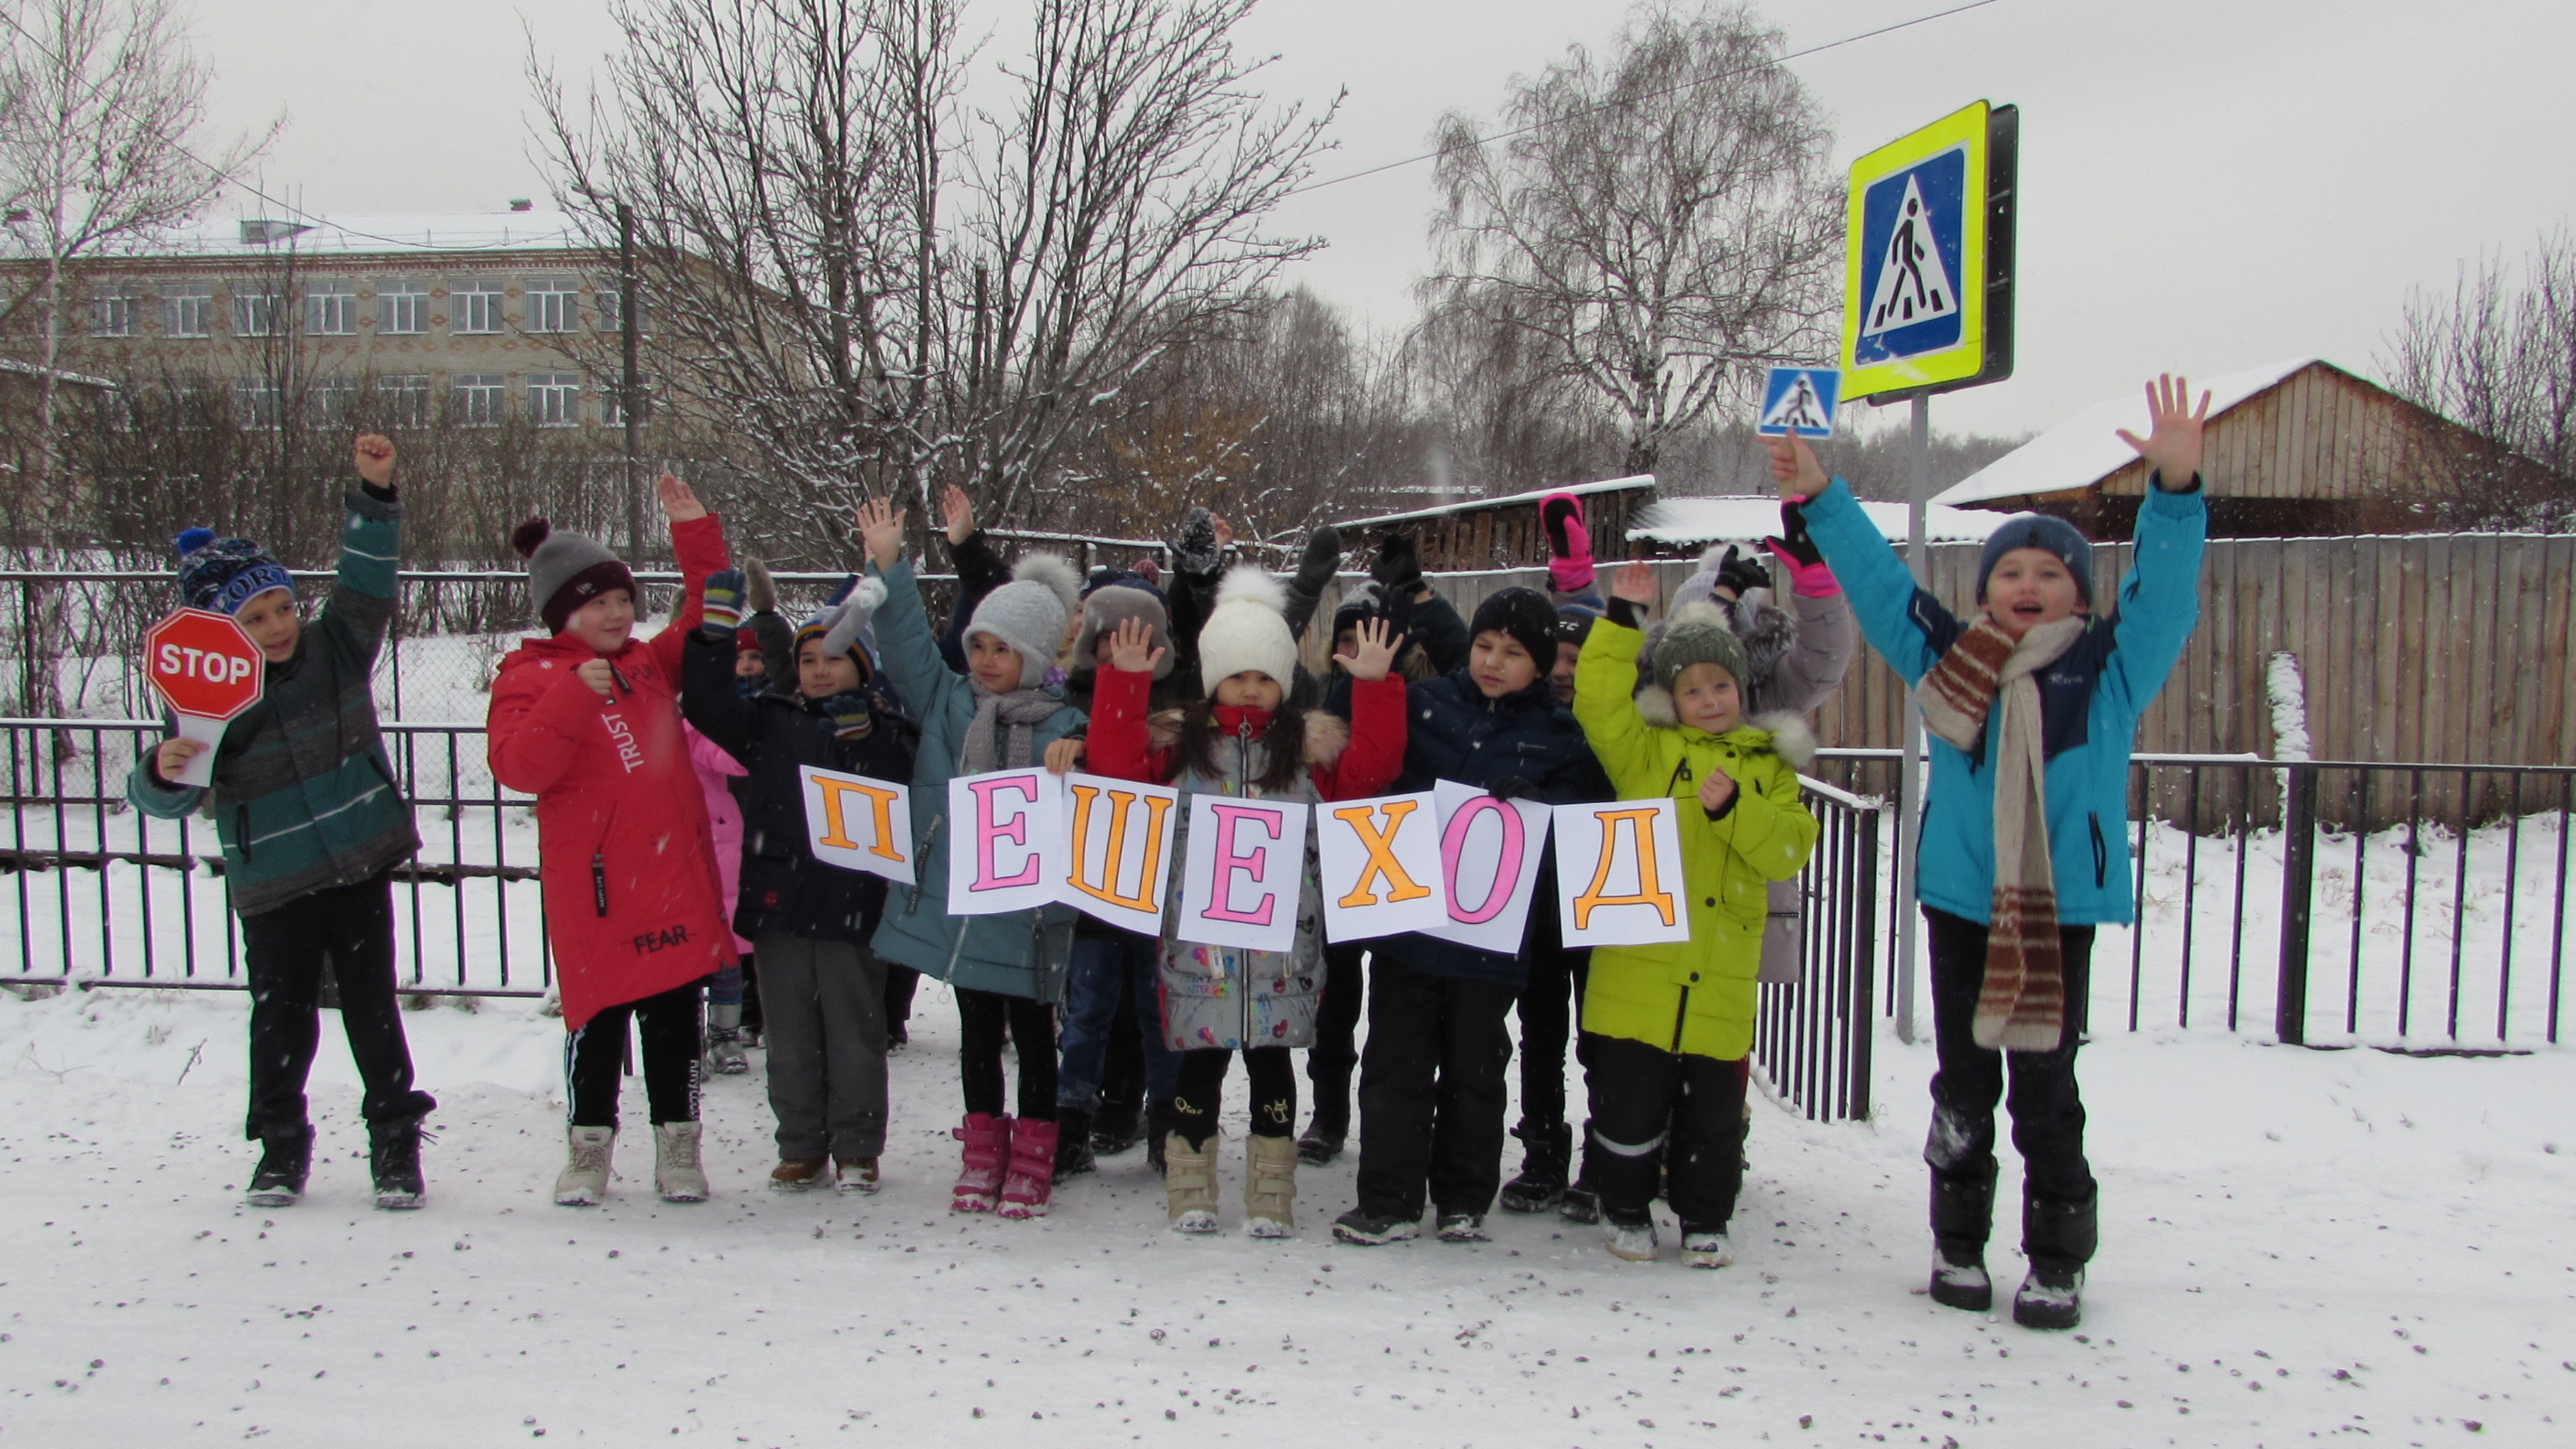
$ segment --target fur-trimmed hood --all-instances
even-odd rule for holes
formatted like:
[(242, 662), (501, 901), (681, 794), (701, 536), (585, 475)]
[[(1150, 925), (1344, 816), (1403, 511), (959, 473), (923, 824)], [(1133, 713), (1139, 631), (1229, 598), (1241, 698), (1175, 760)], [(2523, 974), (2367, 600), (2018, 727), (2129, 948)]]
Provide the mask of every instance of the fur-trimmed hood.
[[(1801, 771), (1813, 760), (1819, 745), (1803, 716), (1789, 710), (1758, 713), (1740, 722), (1730, 735), (1748, 729), (1768, 734), (1770, 750)], [(1670, 692), (1650, 684), (1635, 695), (1636, 706), (1648, 726), (1674, 730), (1682, 727)]]

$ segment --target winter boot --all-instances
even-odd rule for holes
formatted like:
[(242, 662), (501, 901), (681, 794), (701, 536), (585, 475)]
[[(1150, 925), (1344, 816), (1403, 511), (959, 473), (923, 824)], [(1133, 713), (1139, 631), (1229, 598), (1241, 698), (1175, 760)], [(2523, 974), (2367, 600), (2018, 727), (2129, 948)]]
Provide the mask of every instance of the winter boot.
[(420, 1148), (425, 1136), (420, 1117), (414, 1116), (370, 1125), (370, 1164), (375, 1206), (384, 1210), (410, 1210), (422, 1207), (426, 1198), (420, 1161)]
[(721, 1075), (740, 1075), (748, 1072), (749, 1065), (742, 1041), (741, 1023), (742, 1009), (739, 1003), (727, 1006), (709, 1006), (708, 1014), (706, 1066), (709, 1073)]
[(603, 1202), (610, 1174), (616, 1133), (616, 1128), (575, 1126), (568, 1130), (569, 1153), (567, 1165), (558, 1176), (554, 1189), (554, 1202), (565, 1206), (593, 1206)]
[(1139, 1103), (1112, 1103), (1104, 1100), (1092, 1123), (1090, 1146), (1095, 1157), (1118, 1155), (1136, 1146), (1146, 1135), (1143, 1106)]
[(873, 1195), (881, 1188), (880, 1161), (874, 1157), (836, 1157), (834, 1163), (836, 1178), (835, 1187), (839, 1193)]
[(1096, 1170), (1091, 1114), (1059, 1106), (1058, 1111), (1058, 1127), (1052, 1179), (1058, 1182)]
[(1189, 1234), (1209, 1234), (1217, 1230), (1214, 1144), (1220, 1139), (1213, 1136), (1194, 1150), (1178, 1132), (1171, 1132), (1164, 1141), (1167, 1217), (1172, 1231)]
[(772, 1191), (787, 1193), (803, 1192), (824, 1183), (829, 1159), (819, 1158), (782, 1158), (769, 1177), (769, 1186)]
[(1146, 1110), (1148, 1157), (1148, 1166), (1159, 1175), (1167, 1173), (1167, 1140), (1173, 1130), (1169, 1103), (1149, 1103)]
[(706, 1201), (710, 1193), (710, 1185), (701, 1165), (700, 1154), (702, 1124), (696, 1120), (654, 1124), (656, 1154), (655, 1183), (657, 1192), (663, 1201), (674, 1203), (694, 1203)]
[(1581, 1169), (1564, 1191), (1558, 1205), (1559, 1216), (1568, 1222), (1586, 1225), (1601, 1222), (1602, 1214), (1599, 1192), (1593, 1185), (1596, 1147), (1590, 1123), (1587, 1119), (1584, 1130)]
[(1485, 1225), (1484, 1214), (1464, 1211), (1441, 1211), (1437, 1217), (1437, 1236), (1440, 1241), (1461, 1244), (1491, 1242), (1491, 1236)]
[(952, 1212), (981, 1213), (994, 1211), (1002, 1184), (1006, 1160), (1010, 1150), (1012, 1118), (973, 1112), (951, 1134), (964, 1144), (962, 1171), (952, 1191)]
[(2013, 1300), (2015, 1322), (2030, 1329), (2068, 1330), (2080, 1326), (2085, 1267), (2098, 1245), (2097, 1194), (2080, 1202), (2048, 1201), (2025, 1193), (2024, 1250), (2030, 1260), (2029, 1272)]
[(1284, 1238), (1294, 1234), (1293, 1207), (1296, 1169), (1300, 1158), (1299, 1145), (1290, 1138), (1254, 1135), (1247, 1138), (1247, 1178), (1245, 1190), (1245, 1234), (1258, 1238)]
[(1933, 1174), (1930, 1211), (1936, 1253), (1928, 1292), (1936, 1303), (1972, 1312), (1987, 1312), (1992, 1306), (1992, 1286), (1983, 1254), (1990, 1236), (1996, 1167), (1989, 1159), (1982, 1175)]
[(262, 1136), (262, 1155), (254, 1171), (245, 1199), (248, 1205), (262, 1207), (292, 1206), (303, 1194), (309, 1174), (313, 1131), (309, 1125), (290, 1132)]
[(1657, 1232), (1652, 1218), (1649, 1214), (1635, 1221), (1625, 1223), (1615, 1216), (1604, 1218), (1602, 1222), (1605, 1248), (1615, 1257), (1632, 1262), (1647, 1262), (1655, 1259), (1658, 1247)]
[(1316, 1101), (1314, 1113), (1304, 1134), (1296, 1141), (1298, 1159), (1309, 1165), (1320, 1166), (1333, 1161), (1344, 1149), (1348, 1138), (1350, 1105), (1347, 1080), (1339, 1083), (1319, 1083), (1315, 1085)]
[(1695, 1228), (1685, 1224), (1682, 1229), (1682, 1261), (1687, 1266), (1706, 1269), (1721, 1268), (1733, 1263), (1731, 1242), (1724, 1228)]
[(1571, 1162), (1571, 1129), (1563, 1123), (1545, 1124), (1523, 1121), (1511, 1131), (1525, 1146), (1521, 1172), (1502, 1187), (1498, 1203), (1504, 1211), (1522, 1214), (1540, 1213), (1556, 1206), (1566, 1193)]
[(1058, 1121), (1015, 1118), (1011, 1124), (1008, 1169), (1000, 1195), (999, 1216), (1012, 1219), (1030, 1219), (1047, 1214), (1062, 1137)]
[(1420, 1232), (1420, 1219), (1372, 1213), (1365, 1207), (1356, 1207), (1337, 1218), (1333, 1225), (1333, 1237), (1340, 1242), (1363, 1246), (1377, 1246), (1418, 1237)]

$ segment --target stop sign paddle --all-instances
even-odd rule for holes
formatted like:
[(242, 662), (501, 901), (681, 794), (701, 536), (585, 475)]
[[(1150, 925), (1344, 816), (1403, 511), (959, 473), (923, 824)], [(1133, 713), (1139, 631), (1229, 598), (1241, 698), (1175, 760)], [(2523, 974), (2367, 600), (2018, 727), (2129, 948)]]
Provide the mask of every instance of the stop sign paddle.
[(142, 639), (146, 676), (178, 719), (178, 736), (206, 746), (169, 780), (175, 784), (202, 786), (209, 784), (216, 751), (229, 722), (258, 703), (264, 688), (264, 655), (235, 619), (226, 614), (182, 607), (148, 629)]

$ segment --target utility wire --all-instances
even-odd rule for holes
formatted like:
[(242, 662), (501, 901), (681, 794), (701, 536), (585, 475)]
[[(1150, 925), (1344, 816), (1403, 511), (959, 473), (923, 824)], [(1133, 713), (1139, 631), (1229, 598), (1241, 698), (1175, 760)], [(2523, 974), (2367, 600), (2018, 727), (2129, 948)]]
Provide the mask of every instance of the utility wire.
[[(1642, 95), (1603, 103), (1574, 114), (1589, 115), (1686, 90), (1951, 17), (1996, 3), (2000, 0), (1970, 0), (1966, 3), (1786, 53), (1763, 62), (1687, 81)], [(1290, 189), (1282, 195), (1293, 196), (1433, 160), (1469, 146), (1480, 147), (1534, 133), (1553, 121), (1477, 138), (1466, 146), (1453, 146), (1372, 166)]]

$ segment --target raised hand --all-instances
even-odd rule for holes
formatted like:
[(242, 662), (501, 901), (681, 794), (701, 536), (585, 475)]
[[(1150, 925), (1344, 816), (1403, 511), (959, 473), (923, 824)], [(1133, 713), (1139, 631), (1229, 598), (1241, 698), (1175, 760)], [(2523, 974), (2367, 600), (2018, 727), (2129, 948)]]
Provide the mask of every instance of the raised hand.
[(1166, 651), (1152, 646), (1153, 631), (1142, 619), (1131, 617), (1122, 620), (1112, 636), (1111, 668), (1127, 673), (1150, 673), (1162, 659)]
[(2211, 401), (2209, 392), (2202, 392), (2196, 410), (2192, 408), (2187, 378), (2166, 374), (2145, 386), (2151, 425), (2145, 440), (2125, 429), (2117, 430), (2119, 437), (2148, 461), (2164, 491), (2179, 492), (2188, 489), (2199, 472), (2205, 424)]
[(661, 507), (669, 521), (675, 524), (695, 521), (708, 516), (709, 511), (697, 498), (689, 486), (675, 475), (663, 474), (655, 482)]
[(715, 572), (707, 578), (702, 595), (702, 631), (708, 639), (729, 643), (739, 627), (744, 614), (748, 581), (743, 570), (727, 569)]
[(961, 488), (951, 483), (945, 490), (942, 501), (946, 537), (952, 548), (962, 545), (974, 532), (976, 528), (971, 497)]
[(1231, 524), (1221, 516), (1210, 513), (1210, 520), (1218, 547), (1220, 551), (1232, 548), (1235, 542), (1235, 535)]
[(869, 558), (875, 562), (881, 571), (888, 569), (901, 557), (906, 513), (895, 508), (890, 498), (863, 502), (856, 512), (856, 525)]
[(1829, 481), (1812, 449), (1804, 439), (1792, 436), (1781, 436), (1764, 439), (1770, 450), (1770, 469), (1782, 498), (1810, 498), (1822, 492)]
[(1712, 769), (1707, 778), (1702, 781), (1698, 793), (1698, 798), (1704, 809), (1712, 812), (1723, 809), (1736, 793), (1735, 782), (1722, 770)]
[(364, 482), (380, 489), (390, 487), (395, 465), (396, 449), (391, 440), (380, 434), (369, 433), (359, 436), (355, 441), (353, 452), (354, 467)]
[(1356, 629), (1353, 652), (1334, 656), (1336, 661), (1357, 681), (1375, 681), (1385, 678), (1404, 642), (1404, 635), (1392, 633), (1392, 622), (1382, 616), (1363, 621)]
[(1641, 608), (1650, 610), (1657, 602), (1659, 593), (1651, 567), (1644, 560), (1631, 560), (1622, 566), (1614, 577), (1612, 588), (1613, 597), (1625, 600)]

